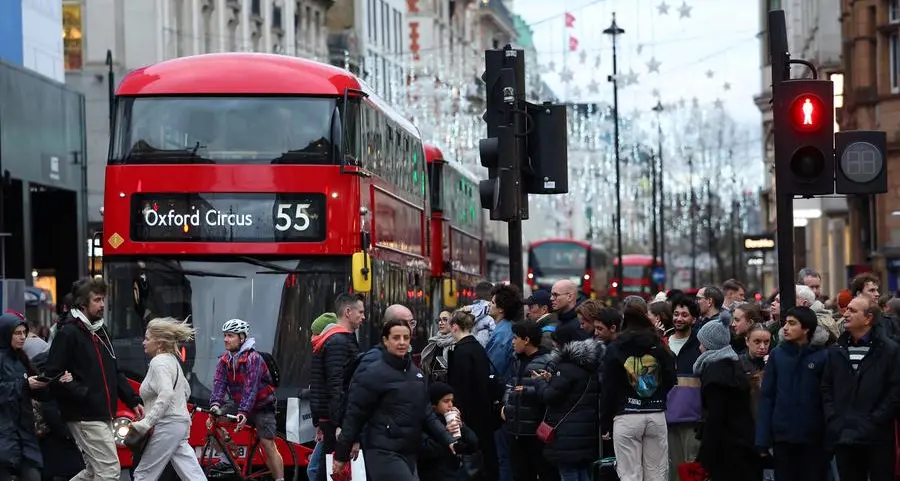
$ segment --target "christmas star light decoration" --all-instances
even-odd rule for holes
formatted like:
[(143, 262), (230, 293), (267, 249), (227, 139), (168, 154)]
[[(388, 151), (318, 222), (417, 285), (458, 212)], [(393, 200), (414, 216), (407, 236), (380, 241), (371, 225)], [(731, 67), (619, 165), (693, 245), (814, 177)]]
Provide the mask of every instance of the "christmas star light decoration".
[(585, 50), (581, 50), (579, 54), (579, 58), (580, 64), (585, 64), (587, 59), (587, 53)]
[(548, 63), (547, 67), (549, 72), (554, 72), (555, 70), (555, 62), (552, 61)]
[(598, 82), (594, 79), (593, 78), (587, 87), (589, 93), (599, 93), (599, 86)]
[(652, 92), (652, 96), (658, 98), (660, 97), (660, 93), (658, 89), (653, 89)]
[(570, 83), (573, 79), (573, 72), (566, 67), (560, 72), (560, 80), (565, 83)]
[(636, 50), (638, 55), (641, 55), (643, 50), (644, 46), (643, 44), (638, 44)]
[(707, 78), (713, 78), (714, 74), (714, 71), (710, 69), (706, 73)]
[(691, 11), (692, 7), (688, 5), (687, 6), (686, 0), (679, 9), (678, 9), (680, 17), (678, 18), (690, 18)]
[(656, 7), (660, 15), (668, 15), (668, 13), (670, 6), (663, 1), (663, 2)]
[(581, 89), (577, 86), (573, 88), (572, 93), (572, 97), (576, 99), (580, 98), (581, 96)]
[(601, 58), (599, 54), (595, 57), (594, 66), (594, 68), (599, 68), (601, 64)]
[(714, 103), (714, 107), (719, 110), (722, 110), (723, 108), (723, 102), (721, 99), (717, 98)]
[(659, 68), (661, 64), (655, 57), (653, 57), (647, 62), (648, 72), (649, 73), (659, 73)]
[(699, 100), (697, 97), (693, 97), (692, 100), (692, 106), (695, 108), (699, 107)]
[(731, 89), (731, 85), (729, 82), (725, 82), (723, 86), (723, 88), (725, 91), (729, 91)]
[(633, 69), (629, 69), (629, 73), (625, 77), (625, 81), (626, 85), (633, 85), (638, 84), (638, 74), (633, 71)]

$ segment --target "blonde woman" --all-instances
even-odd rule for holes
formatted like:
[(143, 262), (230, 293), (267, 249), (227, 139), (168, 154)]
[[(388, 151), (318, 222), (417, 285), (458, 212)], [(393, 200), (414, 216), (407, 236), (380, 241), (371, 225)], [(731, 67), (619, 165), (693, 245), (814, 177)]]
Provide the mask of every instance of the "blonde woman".
[(133, 476), (134, 481), (154, 481), (158, 479), (170, 462), (180, 478), (186, 480), (207, 480), (188, 441), (191, 419), (186, 405), (190, 390), (177, 356), (178, 344), (192, 339), (195, 331), (190, 325), (171, 318), (156, 318), (148, 323), (143, 344), (145, 353), (151, 357), (147, 374), (140, 388), (140, 395), (145, 404), (145, 417), (131, 424), (132, 428), (143, 434), (153, 428), (152, 433)]

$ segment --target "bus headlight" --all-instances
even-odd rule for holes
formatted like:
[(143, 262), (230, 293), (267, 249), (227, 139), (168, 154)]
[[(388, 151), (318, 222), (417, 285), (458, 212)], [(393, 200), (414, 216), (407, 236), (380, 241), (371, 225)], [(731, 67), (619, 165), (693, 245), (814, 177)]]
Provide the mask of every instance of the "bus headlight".
[(125, 437), (126, 437), (130, 429), (129, 426), (132, 421), (126, 417), (119, 417), (114, 420), (113, 425), (113, 429), (115, 444), (124, 446)]

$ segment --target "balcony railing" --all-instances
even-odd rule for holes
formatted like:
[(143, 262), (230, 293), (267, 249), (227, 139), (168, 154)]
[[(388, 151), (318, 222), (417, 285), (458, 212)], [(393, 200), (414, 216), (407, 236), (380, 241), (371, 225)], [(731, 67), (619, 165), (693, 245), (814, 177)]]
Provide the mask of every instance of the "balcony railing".
[(506, 6), (501, 0), (478, 0), (480, 8), (489, 12), (495, 16), (502, 24), (501, 26), (508, 30), (512, 34), (515, 30), (515, 25), (512, 14)]

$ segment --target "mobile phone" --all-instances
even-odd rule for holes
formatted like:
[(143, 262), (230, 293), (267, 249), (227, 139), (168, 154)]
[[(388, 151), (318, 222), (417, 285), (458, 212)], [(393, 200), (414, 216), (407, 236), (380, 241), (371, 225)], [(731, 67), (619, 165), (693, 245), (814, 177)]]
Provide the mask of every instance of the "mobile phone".
[(37, 380), (41, 382), (47, 383), (55, 381), (59, 379), (63, 374), (64, 373), (61, 373), (55, 377), (49, 377), (44, 374), (42, 374), (36, 377)]

